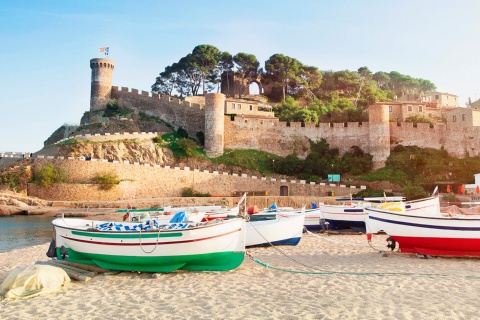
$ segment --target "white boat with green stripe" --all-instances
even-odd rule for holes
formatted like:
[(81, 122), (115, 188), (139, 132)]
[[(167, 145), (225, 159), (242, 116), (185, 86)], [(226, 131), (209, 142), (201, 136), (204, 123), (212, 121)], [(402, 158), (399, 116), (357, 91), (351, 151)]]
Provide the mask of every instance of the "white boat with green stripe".
[[(55, 252), (58, 259), (85, 264), (96, 265), (106, 269), (117, 270), (147, 272), (171, 272), (177, 270), (206, 271), (225, 271), (234, 269), (242, 263), (245, 253), (245, 220), (241, 218), (211, 221), (203, 223), (175, 223), (160, 225), (153, 221), (140, 223), (119, 223), (71, 218), (58, 218), (52, 221), (55, 231)], [(153, 225), (148, 228), (149, 222)]]

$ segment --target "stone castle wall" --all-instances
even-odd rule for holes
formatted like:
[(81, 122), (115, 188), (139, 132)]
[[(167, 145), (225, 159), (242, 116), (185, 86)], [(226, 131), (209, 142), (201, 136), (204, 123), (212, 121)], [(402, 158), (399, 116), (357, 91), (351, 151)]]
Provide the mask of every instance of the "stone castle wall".
[(415, 128), (411, 122), (403, 122), (398, 126), (395, 122), (390, 123), (391, 139), (392, 148), (399, 144), (406, 146), (416, 146), (424, 148), (429, 148), (440, 149), (444, 147), (448, 154), (455, 157), (462, 158), (466, 156), (480, 156), (480, 127), (448, 128), (444, 125), (434, 125), (432, 129), (427, 123), (418, 123)]
[[(293, 122), (288, 124), (277, 119), (266, 119), (251, 117), (233, 116), (224, 116), (224, 147), (228, 149), (250, 149), (261, 150), (283, 156), (293, 153), (295, 142), (299, 138), (315, 141), (326, 139), (332, 148), (339, 148), (341, 155), (353, 146), (358, 146), (364, 151), (385, 160), (391, 149), (398, 145), (425, 147), (439, 149), (443, 146), (451, 156), (464, 157), (467, 153), (471, 156), (476, 156), (480, 154), (480, 128), (476, 127), (448, 128), (443, 124), (434, 125), (432, 129), (429, 124), (419, 123), (415, 126), (410, 122), (389, 122), (387, 127), (381, 123), (385, 120), (359, 123), (355, 122), (339, 123), (321, 123), (317, 125), (309, 123), (304, 124)], [(195, 137), (198, 131), (205, 132), (205, 109), (201, 105), (182, 101), (174, 97), (152, 94), (134, 89), (112, 87), (112, 97), (118, 100), (120, 105), (156, 116), (171, 124), (177, 129), (181, 127), (187, 130), (190, 136)]]
[(325, 138), (332, 148), (339, 148), (341, 153), (348, 151), (353, 146), (360, 146), (363, 150), (368, 141), (369, 126), (367, 122), (362, 124), (357, 122), (339, 123), (320, 123), (318, 126), (312, 123), (307, 123), (303, 126), (298, 122), (293, 122), (288, 124), (277, 119), (261, 119), (241, 117), (235, 117), (233, 121), (227, 115), (225, 118), (225, 147), (231, 149), (251, 149), (267, 151), (282, 156), (286, 156), (292, 153), (298, 138), (307, 139), (317, 142)]
[(119, 106), (136, 110), (143, 112), (148, 115), (158, 117), (169, 124), (173, 126), (176, 130), (180, 127), (186, 130), (190, 136), (195, 137), (197, 132), (204, 132), (205, 128), (205, 111), (203, 106), (185, 101), (181, 101), (180, 99), (166, 95), (153, 94), (145, 91), (140, 92), (136, 89), (131, 89), (123, 87), (120, 89), (113, 85), (111, 93), (111, 98), (118, 101)]
[[(35, 159), (34, 166), (40, 166), (50, 163), (67, 171), (67, 183), (53, 184), (49, 189), (41, 188), (34, 184), (28, 184), (28, 194), (42, 199), (54, 201), (108, 201), (165, 197), (180, 197), (184, 188), (191, 188), (198, 192), (229, 196), (235, 191), (268, 192), (268, 196), (280, 196), (280, 187), (288, 187), (288, 196), (324, 196), (327, 191), (333, 191), (337, 195), (346, 195), (357, 192), (366, 187), (360, 186), (333, 185), (322, 183), (307, 183), (303, 180), (297, 181), (288, 181), (281, 179), (269, 179), (262, 177), (203, 171), (166, 167), (135, 164), (129, 164), (117, 162), (73, 160), (57, 159), (49, 157)], [(98, 185), (94, 184), (94, 176), (99, 173), (116, 173), (121, 180), (120, 184), (107, 191), (100, 190)]]

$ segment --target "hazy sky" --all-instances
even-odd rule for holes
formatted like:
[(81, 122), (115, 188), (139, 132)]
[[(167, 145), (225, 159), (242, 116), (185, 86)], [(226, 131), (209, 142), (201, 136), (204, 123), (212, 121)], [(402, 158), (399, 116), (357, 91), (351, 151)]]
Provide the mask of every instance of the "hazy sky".
[(439, 91), (458, 95), (462, 107), (470, 96), (473, 101), (480, 98), (480, 1), (403, 0), (399, 1), (372, 0), (344, 1), (317, 0), (207, 1), (166, 0), (138, 1), (111, 0), (93, 1), (76, 0), (62, 1), (6, 1), (0, 4), (0, 61), (1, 65), (0, 88), (0, 151), (16, 151), (35, 152), (42, 148), (45, 140), (62, 124), (78, 124), (84, 112), (89, 110), (90, 84), (91, 71), (89, 67), (90, 58), (105, 57), (98, 48), (108, 46), (110, 50), (109, 58), (115, 61), (113, 85), (148, 91), (161, 71), (190, 52), (198, 44), (209, 44), (232, 54), (244, 52), (256, 55), (262, 66), (271, 55), (278, 53), (294, 57), (304, 64), (316, 66), (321, 70), (355, 70), (365, 65), (372, 71), (397, 71), (403, 74), (432, 81)]

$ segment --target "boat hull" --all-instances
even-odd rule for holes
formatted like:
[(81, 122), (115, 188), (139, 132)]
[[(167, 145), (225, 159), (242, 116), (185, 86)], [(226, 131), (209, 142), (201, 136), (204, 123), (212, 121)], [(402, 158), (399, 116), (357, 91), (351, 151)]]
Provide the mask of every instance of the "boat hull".
[(365, 233), (364, 210), (363, 206), (337, 205), (321, 205), (320, 209), (325, 221), (329, 223), (328, 230), (335, 230), (354, 229)]
[[(275, 219), (269, 219), (252, 221), (248, 221), (246, 227), (246, 247), (259, 246), (282, 245), (297, 245), (300, 241), (302, 236), (305, 217), (305, 214), (291, 213), (275, 213)], [(256, 220), (263, 214), (256, 214)], [(267, 214), (271, 216), (273, 214)]]
[(366, 216), (367, 232), (371, 233), (383, 231), (398, 243), (400, 252), (442, 256), (480, 256), (480, 217), (476, 216), (460, 217), (461, 216), (447, 217), (439, 215), (433, 216), (430, 212), (421, 217), (420, 212), (414, 214), (390, 212), (373, 208), (368, 208)]
[[(56, 232), (56, 249), (58, 259), (63, 259), (74, 262), (97, 265), (106, 269), (148, 272), (170, 272), (176, 270), (214, 271), (224, 271), (233, 269), (239, 266), (244, 259), (245, 245), (245, 221), (241, 219), (234, 219), (226, 221), (189, 229), (134, 232), (130, 231), (96, 231), (91, 229), (92, 221), (78, 219), (57, 219), (52, 222)], [(84, 226), (90, 224), (90, 229)]]
[[(353, 205), (321, 205), (320, 207), (322, 214), (329, 225), (329, 230), (336, 230), (351, 229), (362, 232), (366, 232), (365, 217), (364, 219), (365, 209), (374, 206), (374, 204), (366, 202), (364, 203), (360, 203)], [(408, 215), (434, 215), (438, 213), (440, 209), (440, 205), (438, 197), (431, 197), (423, 199), (405, 202), (405, 210)], [(381, 207), (382, 203), (377, 205)]]

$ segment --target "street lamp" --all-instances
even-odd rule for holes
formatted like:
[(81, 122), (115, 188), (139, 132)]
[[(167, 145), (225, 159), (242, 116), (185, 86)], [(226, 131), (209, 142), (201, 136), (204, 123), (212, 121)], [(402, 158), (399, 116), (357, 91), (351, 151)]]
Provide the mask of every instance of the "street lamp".
[(274, 167), (275, 159), (272, 159), (272, 176), (274, 176)]

